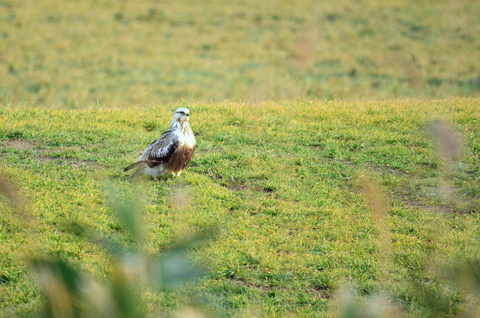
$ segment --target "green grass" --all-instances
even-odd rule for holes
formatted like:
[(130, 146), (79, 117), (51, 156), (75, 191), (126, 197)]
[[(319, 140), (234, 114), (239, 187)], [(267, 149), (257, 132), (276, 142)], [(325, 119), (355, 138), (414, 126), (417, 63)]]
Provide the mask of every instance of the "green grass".
[[(165, 292), (138, 285), (135, 299), (147, 316), (188, 316), (188, 309), (219, 317), (280, 316), (284, 317), (333, 316), (351, 317), (349, 309), (359, 317), (386, 305), (389, 317), (396, 310), (411, 317), (478, 316), (479, 216), (479, 61), (480, 7), (475, 0), (447, 3), (439, 1), (209, 1), (30, 1), (0, 1), (0, 115), (0, 191), (0, 316), (35, 316), (46, 307), (46, 297), (32, 277), (31, 261), (63, 259), (69, 264), (53, 263), (66, 272), (82, 273), (108, 286), (119, 283), (114, 247), (143, 250), (150, 257), (173, 255), (171, 249), (193, 233), (214, 230), (215, 237), (190, 249), (190, 258), (208, 269), (206, 275), (186, 288)], [(200, 145), (191, 165), (181, 178), (131, 180), (121, 171), (145, 146), (167, 128), (172, 111), (181, 104), (192, 109), (192, 124)], [(117, 211), (127, 219), (132, 208), (143, 216), (143, 230), (120, 220)]]
[(440, 98), (455, 96), (478, 97), (480, 93), (479, 24), (480, 7), (477, 0), (466, 0), (459, 2), (385, 0), (377, 3), (369, 1), (160, 1), (150, 0), (137, 2), (105, 0), (101, 1), (6, 1), (0, 2), (0, 79), (0, 96), (2, 104), (80, 108), (98, 105), (118, 106), (145, 105), (150, 106), (187, 99), (196, 102), (250, 101), (302, 99), (381, 100), (401, 97)]
[[(8, 199), (1, 199), (0, 292), (0, 316), (34, 316), (44, 305), (44, 297), (31, 276), (28, 266), (29, 259), (42, 256), (65, 259), (74, 268), (108, 285), (114, 275), (111, 258), (101, 246), (92, 242), (91, 235), (98, 235), (128, 247), (137, 246), (130, 233), (123, 229), (108, 198), (135, 198), (144, 223), (143, 249), (147, 255), (157, 255), (196, 231), (218, 228), (215, 238), (192, 249), (190, 255), (196, 264), (206, 264), (207, 274), (181, 291), (161, 292), (142, 287), (138, 289), (138, 300), (148, 316), (169, 315), (186, 307), (200, 308), (210, 316), (231, 317), (305, 317), (334, 315), (338, 301), (338, 287), (348, 285), (355, 290), (357, 304), (370, 304), (375, 295), (388, 295), (390, 302), (411, 317), (459, 316), (469, 310), (478, 310), (478, 285), (469, 289), (462, 278), (470, 263), (474, 273), (479, 262), (480, 146), (478, 99), (453, 99), (440, 101), (349, 102), (293, 102), (189, 104), (192, 113), (191, 124), (197, 136), (198, 149), (188, 169), (180, 178), (130, 180), (120, 169), (132, 162), (143, 148), (167, 128), (172, 111), (179, 105), (159, 106), (151, 108), (62, 110), (19, 107), (1, 108), (0, 132), (2, 171), (20, 191), (28, 212), (22, 219)], [(436, 139), (445, 137), (432, 127), (442, 127), (454, 141), (457, 132), (464, 142), (460, 159), (450, 160), (438, 150)], [(188, 204), (180, 205), (174, 198), (188, 198)]]

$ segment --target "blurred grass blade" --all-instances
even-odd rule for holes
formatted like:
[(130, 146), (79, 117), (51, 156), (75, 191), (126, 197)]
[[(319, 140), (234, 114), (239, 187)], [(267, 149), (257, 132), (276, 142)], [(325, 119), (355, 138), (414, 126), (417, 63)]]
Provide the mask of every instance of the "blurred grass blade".
[(111, 318), (122, 317), (119, 313), (119, 307), (116, 303), (110, 289), (105, 286), (100, 284), (95, 281), (90, 279), (91, 280), (85, 280), (85, 299), (88, 305), (85, 309), (85, 313), (82, 317), (98, 317)]
[(428, 123), (428, 130), (433, 137), (437, 141), (438, 150), (443, 159), (444, 159), (450, 163), (452, 163), (460, 158), (462, 154), (462, 141), (461, 137), (458, 132), (455, 131), (451, 125), (443, 121), (436, 120)]
[(51, 317), (65, 318), (72, 317), (79, 317), (80, 309), (82, 307), (80, 294), (81, 288), (81, 278), (79, 273), (62, 260), (36, 260), (32, 262), (32, 268), (37, 278), (38, 282), (47, 295), (48, 303)]
[(11, 176), (10, 176), (4, 172), (0, 172), (0, 194), (8, 200), (13, 206), (16, 212), (20, 214), (20, 216), (25, 217), (26, 211), (26, 204), (22, 194), (20, 192), (16, 186), (15, 186)]
[(148, 263), (148, 280), (156, 287), (166, 290), (171, 290), (181, 286), (202, 276), (205, 271), (202, 266), (194, 264), (188, 254), (193, 247), (196, 247), (203, 242), (214, 237), (216, 230), (215, 228), (210, 228), (203, 231), (197, 232), (172, 248), (163, 252), (161, 256), (150, 260)]
[(452, 281), (458, 283), (462, 286), (464, 290), (473, 295), (480, 296), (480, 258), (470, 258), (459, 262), (455, 271), (452, 272), (451, 279)]
[[(143, 240), (143, 231), (142, 216), (141, 214), (142, 210), (139, 203), (138, 197), (132, 198), (132, 195), (122, 194), (116, 193), (111, 190), (107, 191), (107, 195), (111, 204), (112, 208), (117, 214), (123, 227), (131, 234), (137, 243), (141, 243)], [(109, 189), (114, 188), (110, 187)]]
[(143, 315), (139, 309), (138, 304), (137, 298), (133, 289), (134, 285), (130, 283), (123, 271), (119, 271), (117, 270), (114, 278), (112, 284), (112, 293), (119, 310), (119, 317), (126, 318), (139, 318), (143, 316)]
[(182, 286), (191, 281), (198, 278), (203, 274), (203, 270), (201, 267), (194, 265), (187, 255), (185, 249), (173, 249), (163, 254), (159, 257), (151, 260), (148, 265), (148, 273), (149, 281), (159, 288), (165, 290), (172, 290)]
[(384, 196), (380, 187), (374, 180), (367, 176), (361, 175), (358, 180), (360, 184), (364, 189), (367, 202), (371, 217), (376, 229), (378, 237), (377, 242), (377, 252), (376, 254), (379, 261), (381, 279), (387, 280), (390, 279), (390, 271), (392, 267), (391, 236), (391, 232), (388, 223), (388, 216), (387, 207)]
[(348, 286), (341, 286), (337, 291), (336, 299), (337, 305), (337, 318), (352, 318), (361, 317), (361, 314), (359, 314), (361, 308), (357, 301), (355, 300), (355, 296), (354, 292), (352, 288)]
[(132, 251), (131, 250), (116, 242), (110, 237), (106, 236), (98, 236), (93, 239), (95, 243), (96, 243), (103, 248), (118, 260), (119, 259), (120, 259), (125, 255)]

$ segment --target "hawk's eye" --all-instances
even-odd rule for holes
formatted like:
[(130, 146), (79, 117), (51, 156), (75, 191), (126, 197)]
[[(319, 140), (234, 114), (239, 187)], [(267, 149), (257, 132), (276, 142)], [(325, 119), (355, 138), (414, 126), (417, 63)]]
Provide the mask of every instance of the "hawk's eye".
[(186, 114), (182, 111), (178, 112), (182, 115), (184, 115)]

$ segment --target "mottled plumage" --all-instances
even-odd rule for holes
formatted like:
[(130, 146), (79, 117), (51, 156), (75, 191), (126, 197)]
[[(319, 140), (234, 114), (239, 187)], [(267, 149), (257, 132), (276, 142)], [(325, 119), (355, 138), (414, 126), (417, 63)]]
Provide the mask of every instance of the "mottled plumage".
[(178, 177), (188, 164), (196, 148), (196, 141), (192, 130), (189, 124), (189, 110), (183, 107), (177, 109), (174, 113), (170, 128), (156, 140), (152, 142), (148, 148), (144, 151), (138, 161), (123, 169), (123, 171), (127, 171), (136, 168), (134, 175), (141, 174), (149, 175), (156, 177), (170, 173)]

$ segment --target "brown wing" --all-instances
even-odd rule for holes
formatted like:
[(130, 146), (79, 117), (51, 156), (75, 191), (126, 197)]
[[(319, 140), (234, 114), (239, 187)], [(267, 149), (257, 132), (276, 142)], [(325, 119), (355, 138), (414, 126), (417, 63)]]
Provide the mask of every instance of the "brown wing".
[(152, 168), (162, 163), (167, 162), (174, 156), (177, 151), (179, 142), (176, 134), (169, 130), (163, 134), (160, 138), (153, 142), (147, 149), (142, 156), (141, 160), (148, 166)]

